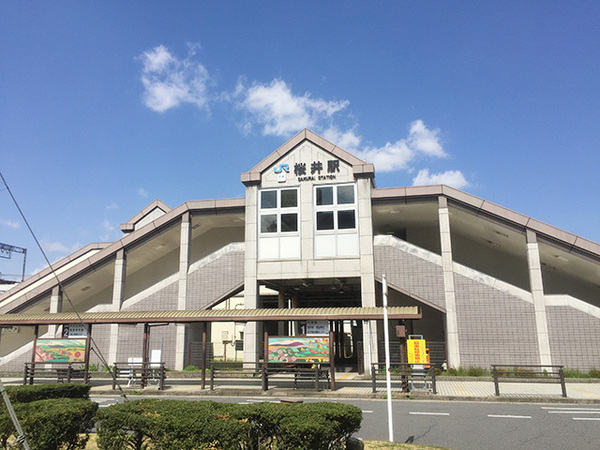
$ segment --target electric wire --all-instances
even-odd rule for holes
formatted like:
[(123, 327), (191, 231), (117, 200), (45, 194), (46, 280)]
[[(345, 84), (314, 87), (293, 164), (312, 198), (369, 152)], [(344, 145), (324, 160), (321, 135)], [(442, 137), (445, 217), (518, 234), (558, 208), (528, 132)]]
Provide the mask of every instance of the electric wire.
[(84, 322), (68, 294), (63, 284), (42, 247), (38, 239), (10, 188), (1, 171), (0, 172), (0, 177), (5, 187), (34, 240), (49, 268), (57, 283), (64, 298), (66, 298), (81, 325), (86, 329), (89, 334), (91, 345), (91, 350), (99, 359), (108, 372), (110, 373), (114, 383), (118, 388), (121, 397), (123, 397), (125, 401), (129, 401), (123, 389), (102, 353), (97, 347), (92, 335), (87, 326)]

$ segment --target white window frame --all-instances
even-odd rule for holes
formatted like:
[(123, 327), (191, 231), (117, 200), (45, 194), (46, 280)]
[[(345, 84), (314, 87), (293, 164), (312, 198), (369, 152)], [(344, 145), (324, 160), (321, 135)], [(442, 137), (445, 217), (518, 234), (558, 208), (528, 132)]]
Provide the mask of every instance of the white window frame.
[[(299, 197), (300, 191), (298, 187), (287, 187), (283, 188), (268, 188), (259, 190), (258, 203), (259, 203), (258, 214), (258, 227), (259, 235), (265, 237), (290, 236), (299, 235), (300, 231), (300, 199)], [(296, 214), (296, 218), (297, 222), (295, 231), (281, 231), (281, 216), (284, 214)], [(296, 192), (296, 207), (281, 207), (281, 195), (282, 191), (290, 191), (293, 190)], [(275, 215), (277, 222), (277, 230), (273, 232), (265, 231), (262, 230), (262, 217), (267, 215)], [(277, 200), (277, 204), (275, 208), (262, 208), (262, 196), (263, 192), (276, 192)]]
[[(358, 233), (358, 212), (357, 191), (357, 187), (355, 183), (346, 183), (342, 184), (334, 184), (314, 185), (314, 229), (316, 234), (331, 234)], [(319, 212), (333, 212), (333, 217), (334, 225), (332, 229), (327, 229), (319, 230), (317, 227), (317, 216)], [(349, 228), (339, 229), (338, 218), (338, 211), (354, 211), (354, 228)], [(327, 188), (329, 187), (333, 188), (333, 203), (326, 205), (317, 205), (317, 189), (322, 188)], [(338, 200), (337, 191), (339, 187), (345, 187), (350, 186), (353, 188), (354, 202), (346, 204), (338, 204)]]

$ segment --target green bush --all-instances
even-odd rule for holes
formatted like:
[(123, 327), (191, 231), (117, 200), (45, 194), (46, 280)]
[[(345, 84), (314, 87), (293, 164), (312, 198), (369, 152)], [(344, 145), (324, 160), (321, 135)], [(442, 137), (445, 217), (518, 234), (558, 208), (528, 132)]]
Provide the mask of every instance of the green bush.
[[(77, 449), (85, 448), (90, 432), (94, 425), (94, 416), (98, 408), (98, 403), (83, 399), (63, 398), (59, 399), (40, 400), (27, 403), (15, 404), (14, 408), (31, 450)], [(10, 432), (2, 432), (2, 438), (16, 434), (8, 417)], [(7, 440), (3, 439), (3, 443), (5, 446)], [(5, 419), (1, 423), (5, 426)]]
[(105, 450), (111, 450), (155, 448), (165, 450), (198, 449), (311, 449), (343, 449), (346, 439), (360, 428), (363, 412), (354, 406), (332, 403), (292, 404), (278, 404), (264, 403), (252, 405), (223, 404), (214, 402), (194, 402), (171, 400), (144, 399), (111, 406), (100, 411), (96, 416), (98, 423), (98, 445)]
[(39, 400), (63, 398), (74, 398), (85, 399), (89, 398), (89, 392), (92, 385), (68, 383), (60, 383), (56, 384), (30, 385), (11, 386), (5, 387), (11, 402), (18, 403), (26, 403)]
[(185, 372), (197, 371), (199, 370), (196, 366), (192, 365), (188, 365), (182, 370)]

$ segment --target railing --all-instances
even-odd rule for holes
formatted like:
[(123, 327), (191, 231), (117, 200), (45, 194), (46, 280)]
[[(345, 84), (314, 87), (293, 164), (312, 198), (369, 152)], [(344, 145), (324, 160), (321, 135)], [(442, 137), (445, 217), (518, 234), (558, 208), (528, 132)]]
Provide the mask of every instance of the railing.
[(558, 365), (491, 365), (495, 389), (495, 395), (500, 396), (499, 382), (525, 382), (523, 381), (557, 383), (561, 383), (562, 396), (566, 398), (567, 396), (564, 374), (564, 366)]
[(261, 363), (221, 363), (213, 362), (210, 366), (210, 390), (214, 390), (215, 383), (215, 379), (220, 378), (260, 377), (262, 390), (266, 392), (269, 388), (269, 380), (275, 377), (282, 376), (291, 379), (293, 374), (294, 388), (297, 388), (299, 382), (305, 381), (314, 382), (314, 387), (317, 392), (321, 387), (321, 383), (325, 382), (329, 390), (331, 388), (330, 375), (329, 369), (325, 369), (317, 367), (311, 368), (307, 368), (294, 365), (267, 364)]
[[(430, 390), (433, 394), (437, 394), (436, 378), (435, 367), (428, 368), (422, 365), (403, 363), (391, 363), (390, 366), (391, 379), (396, 380), (400, 380), (401, 384), (402, 392), (409, 392), (413, 390), (422, 389)], [(386, 365), (382, 363), (371, 363), (372, 385), (372, 392), (377, 393), (377, 380), (385, 379), (385, 369)]]
[(33, 384), (36, 377), (37, 378), (56, 378), (59, 383), (65, 382), (69, 383), (76, 379), (82, 379), (84, 383), (87, 383), (89, 379), (89, 374), (86, 372), (84, 363), (75, 363), (71, 362), (57, 363), (34, 363), (25, 363), (24, 372), (23, 384)]
[(116, 379), (128, 379), (127, 387), (137, 382), (139, 382), (141, 388), (145, 388), (150, 382), (157, 382), (159, 390), (163, 390), (166, 377), (165, 362), (115, 362), (113, 368), (113, 372), (115, 376), (113, 379), (113, 389), (116, 389)]

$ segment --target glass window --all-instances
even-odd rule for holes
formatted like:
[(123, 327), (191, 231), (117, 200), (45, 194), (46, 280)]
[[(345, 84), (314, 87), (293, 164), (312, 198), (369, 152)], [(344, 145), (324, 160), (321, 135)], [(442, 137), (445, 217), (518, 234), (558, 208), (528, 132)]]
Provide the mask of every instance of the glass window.
[(354, 204), (354, 186), (337, 186), (337, 204)]
[(274, 233), (297, 232), (299, 227), (298, 220), (298, 189), (273, 189), (265, 190), (260, 192), (260, 233)]
[(281, 193), (281, 207), (284, 208), (293, 207), (297, 207), (297, 191), (298, 190), (295, 189), (291, 190), (282, 190)]
[(316, 190), (316, 203), (318, 206), (323, 205), (333, 205), (333, 187), (329, 187), (318, 187)]
[(281, 214), (281, 232), (294, 232), (299, 230), (297, 224), (298, 222), (296, 213), (289, 213), (291, 214), (285, 213), (287, 214)]
[(334, 215), (332, 211), (326, 211), (324, 212), (317, 212), (317, 230), (330, 230), (334, 229)]
[(268, 215), (261, 215), (261, 233), (277, 233), (277, 214), (270, 214)]
[(351, 229), (355, 228), (355, 210), (343, 210), (338, 212), (338, 229)]
[(277, 191), (273, 190), (269, 191), (262, 191), (261, 194), (261, 208), (264, 209), (277, 208)]

